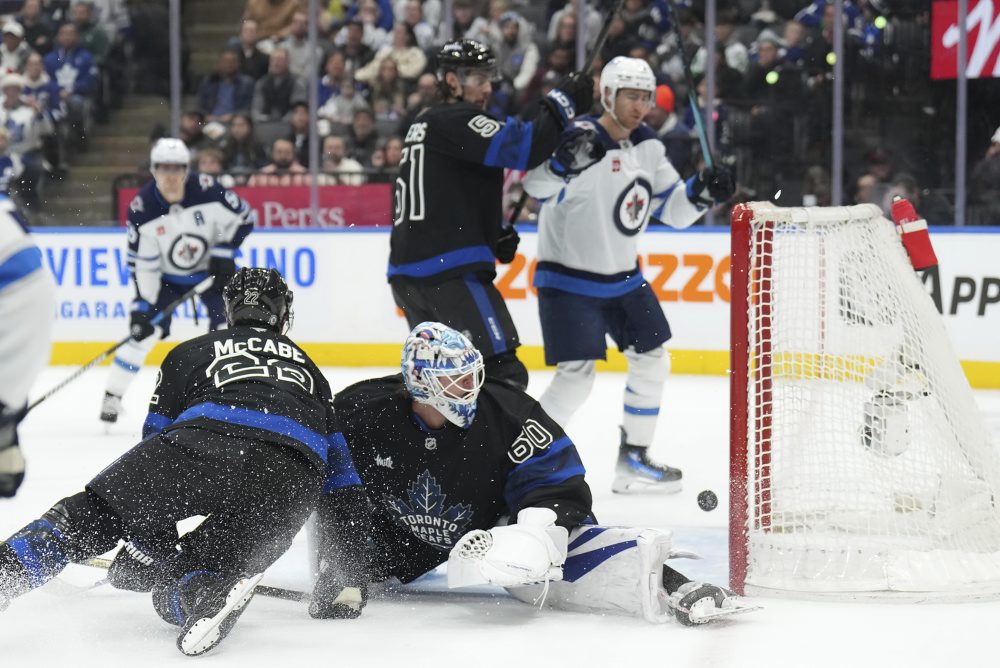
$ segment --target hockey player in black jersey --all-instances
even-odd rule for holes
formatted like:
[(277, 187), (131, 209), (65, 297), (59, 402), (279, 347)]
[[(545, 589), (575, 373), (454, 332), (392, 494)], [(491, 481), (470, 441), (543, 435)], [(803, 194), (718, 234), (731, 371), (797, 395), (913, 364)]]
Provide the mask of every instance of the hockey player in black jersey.
[[(154, 604), (163, 618), (183, 627), (176, 644), (185, 655), (203, 654), (221, 641), (248, 603), (263, 572), (288, 546), (314, 507), (328, 472), (344, 513), (362, 506), (364, 495), (333, 412), (329, 385), (317, 367), (283, 332), (291, 320), (292, 294), (274, 269), (243, 269), (225, 287), (226, 312), (230, 329), (207, 334), (178, 345), (164, 360), (145, 424), (144, 440), (89, 481), (84, 491), (66, 498), (0, 545), (0, 610), (14, 598), (49, 581), (71, 561), (82, 561), (113, 549), (121, 539), (129, 541), (119, 556), (155, 566)], [(197, 514), (208, 517), (197, 530), (178, 539), (176, 522)]]
[(129, 249), (128, 268), (136, 293), (130, 312), (129, 326), (132, 339), (118, 350), (111, 365), (99, 418), (106, 423), (115, 423), (121, 410), (121, 398), (158, 339), (169, 336), (171, 320), (169, 316), (154, 326), (150, 321), (165, 306), (210, 275), (215, 278), (214, 285), (199, 296), (208, 313), (208, 327), (211, 332), (225, 323), (222, 289), (236, 270), (234, 256), (255, 223), (255, 212), (237, 194), (222, 187), (210, 175), (189, 173), (190, 152), (180, 139), (166, 138), (157, 141), (150, 153), (151, 171), (155, 179), (142, 188), (129, 205), (127, 220)]
[[(393, 577), (407, 583), (447, 561), (450, 586), (490, 583), (508, 587), (513, 596), (526, 601), (535, 600), (546, 587), (549, 604), (565, 609), (636, 614), (658, 623), (673, 614), (684, 623), (702, 623), (715, 617), (749, 609), (742, 599), (714, 585), (693, 582), (663, 562), (678, 554), (671, 549), (669, 531), (596, 526), (583, 464), (572, 441), (532, 397), (504, 382), (484, 377), (482, 356), (464, 335), (439, 323), (425, 322), (413, 329), (403, 346), (401, 374), (359, 382), (338, 393), (334, 402), (341, 428), (371, 504), (371, 540), (368, 561), (353, 560), (358, 550), (341, 544), (357, 532), (342, 521), (357, 514), (344, 511), (343, 504), (355, 500), (340, 493), (339, 473), (332, 474), (319, 508), (321, 574), (314, 590), (309, 612), (316, 618), (357, 616), (343, 613), (343, 592), (360, 592), (363, 604), (369, 582)], [(504, 515), (510, 518), (508, 526), (496, 526)]]
[(425, 320), (440, 321), (468, 334), (484, 355), (487, 375), (510, 380), (523, 389), (527, 387), (527, 371), (515, 354), (519, 338), (502, 297), (493, 284), (496, 261), (511, 263), (519, 240), (514, 228), (502, 229), (503, 168), (525, 170), (540, 165), (553, 153), (563, 128), (578, 114), (586, 113), (594, 101), (592, 76), (580, 72), (568, 75), (541, 102), (531, 120), (498, 120), (485, 111), (496, 74), (496, 59), (491, 49), (473, 40), (463, 39), (445, 44), (438, 55), (438, 79), (445, 102), (421, 113), (408, 129), (395, 188), (395, 208), (388, 273), (395, 302), (402, 309), (411, 327)]

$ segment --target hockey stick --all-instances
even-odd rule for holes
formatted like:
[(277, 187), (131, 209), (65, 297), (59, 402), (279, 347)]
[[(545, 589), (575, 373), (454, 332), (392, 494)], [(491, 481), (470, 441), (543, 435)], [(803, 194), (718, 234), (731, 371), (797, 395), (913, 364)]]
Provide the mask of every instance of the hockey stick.
[[(75, 372), (39, 397), (24, 409), (24, 413), (26, 414), (57, 392), (95, 366), (100, 364), (133, 338), (131, 334), (85, 364)], [(201, 294), (213, 284), (214, 277), (208, 276), (185, 293), (167, 305), (151, 319), (150, 324), (155, 325), (160, 322), (188, 299)]]
[[(670, 15), (669, 19), (677, 41), (677, 45), (683, 68), (688, 89), (688, 101), (694, 117), (703, 159), (707, 168), (712, 169), (714, 164), (710, 151), (701, 113), (698, 108), (696, 90), (694, 85), (690, 67), (690, 63), (683, 47), (683, 40), (680, 30), (679, 17), (674, 0), (667, 0)], [(706, 63), (710, 64), (715, 55), (706, 53)]]
[[(607, 18), (602, 27), (594, 46), (581, 71), (588, 72), (592, 66), (594, 61), (602, 49), (607, 39), (608, 33), (614, 16), (621, 12), (624, 5), (625, 0), (619, 0), (607, 16)], [(529, 195), (523, 189), (520, 197), (512, 211), (511, 215), (508, 221), (509, 226), (513, 227), (516, 223), (527, 202)]]

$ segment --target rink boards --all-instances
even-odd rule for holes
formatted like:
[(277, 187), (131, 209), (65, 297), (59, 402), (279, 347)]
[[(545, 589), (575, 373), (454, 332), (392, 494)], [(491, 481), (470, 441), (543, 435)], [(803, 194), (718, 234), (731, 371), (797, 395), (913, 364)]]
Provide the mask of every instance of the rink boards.
[[(398, 362), (399, 347), (408, 327), (394, 304), (385, 278), (389, 230), (386, 229), (258, 230), (245, 241), (238, 264), (279, 268), (295, 293), (295, 320), (291, 335), (322, 365), (357, 366), (393, 365)], [(651, 228), (639, 242), (644, 272), (670, 322), (673, 335), (670, 345), (675, 373), (725, 374), (729, 365), (729, 229), (685, 231)], [(124, 336), (133, 292), (128, 282), (125, 233), (117, 229), (37, 228), (35, 236), (58, 287), (52, 364), (82, 364)], [(935, 228), (931, 233), (940, 263), (939, 275), (925, 277), (925, 285), (941, 311), (954, 346), (973, 387), (1000, 388), (1000, 268), (994, 258), (1000, 256), (1000, 228), (978, 228), (972, 232)], [(536, 294), (530, 284), (536, 262), (536, 234), (526, 226), (515, 262), (499, 266), (496, 284), (505, 297), (524, 344), (518, 353), (531, 369), (543, 366)], [(190, 303), (177, 311), (170, 339), (159, 344), (148, 362), (157, 363), (173, 343), (205, 330), (205, 313), (196, 327)], [(604, 368), (623, 370), (623, 357), (613, 352)]]

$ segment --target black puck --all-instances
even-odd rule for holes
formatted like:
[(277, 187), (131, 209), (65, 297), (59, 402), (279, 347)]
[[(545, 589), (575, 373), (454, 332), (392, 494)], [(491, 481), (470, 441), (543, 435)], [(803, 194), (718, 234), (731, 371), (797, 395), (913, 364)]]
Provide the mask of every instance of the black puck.
[(697, 501), (700, 508), (704, 511), (712, 511), (717, 507), (718, 503), (717, 495), (712, 490), (704, 490), (698, 494)]

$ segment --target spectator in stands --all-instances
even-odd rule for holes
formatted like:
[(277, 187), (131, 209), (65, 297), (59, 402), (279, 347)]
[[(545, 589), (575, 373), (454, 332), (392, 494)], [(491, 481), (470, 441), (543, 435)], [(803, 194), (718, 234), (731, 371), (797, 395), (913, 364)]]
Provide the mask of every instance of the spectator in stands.
[(484, 17), (476, 15), (472, 0), (454, 0), (452, 12), (452, 34), (454, 39), (468, 38), (485, 43), (489, 43), (488, 22)]
[(415, 91), (407, 98), (407, 110), (397, 127), (397, 134), (404, 136), (415, 118), (424, 110), (437, 102), (439, 94), (437, 79), (433, 73), (425, 73), (418, 78)]
[(392, 44), (385, 46), (378, 50), (372, 61), (354, 73), (356, 80), (371, 85), (380, 73), (382, 64), (387, 58), (395, 61), (398, 75), (404, 82), (411, 83), (426, 69), (427, 63), (426, 56), (417, 43), (413, 29), (404, 23), (398, 23), (394, 28), (392, 34)]
[(93, 8), (90, 2), (75, 2), (72, 6), (71, 12), (72, 20), (78, 31), (80, 45), (90, 51), (99, 68), (104, 69), (111, 47), (111, 41), (110, 37), (102, 25), (95, 20), (93, 13)]
[(575, 54), (576, 50), (577, 28), (577, 16), (571, 12), (563, 15), (559, 20), (556, 29), (555, 38), (549, 41), (550, 49), (559, 48), (564, 48)]
[(394, 183), (398, 173), (397, 171), (389, 171), (386, 166), (385, 151), (383, 147), (378, 147), (372, 152), (367, 179), (367, 183), (386, 183), (390, 184)]
[(204, 78), (197, 92), (198, 106), (208, 122), (228, 123), (234, 113), (249, 111), (254, 100), (254, 84), (251, 78), (240, 72), (240, 56), (238, 51), (227, 48), (220, 54), (216, 72)]
[(644, 120), (655, 132), (664, 145), (667, 158), (681, 176), (693, 173), (694, 169), (691, 158), (692, 145), (694, 139), (690, 128), (683, 124), (675, 112), (675, 95), (672, 89), (666, 84), (661, 84), (656, 87), (655, 96), (655, 105), (648, 113)]
[(285, 120), (293, 104), (307, 99), (306, 85), (302, 79), (290, 72), (289, 52), (283, 47), (276, 47), (271, 54), (268, 74), (263, 77), (256, 83), (253, 95), (252, 116), (256, 122)]
[(196, 160), (197, 164), (196, 171), (200, 173), (212, 176), (224, 187), (229, 188), (236, 185), (236, 181), (232, 175), (224, 172), (222, 152), (217, 149), (209, 148), (198, 152)]
[(256, 137), (253, 120), (249, 114), (243, 113), (235, 113), (230, 121), (228, 134), (222, 139), (220, 147), (223, 154), (223, 165), (226, 170), (232, 173), (244, 173), (256, 171), (267, 163), (267, 159), (263, 145)]
[(306, 0), (247, 0), (243, 18), (256, 21), (258, 25), (258, 32), (260, 39), (268, 39), (272, 38), (276, 41), (284, 38), (290, 33), (292, 18), (296, 11), (306, 11)]
[(350, 124), (356, 111), (364, 109), (370, 109), (369, 103), (359, 91), (352, 78), (349, 74), (344, 77), (338, 93), (329, 96), (317, 111), (317, 115), (333, 123), (346, 126)]
[[(286, 49), (288, 55), (290, 72), (304, 81), (309, 79), (309, 70), (308, 14), (303, 11), (293, 13), (289, 35), (277, 45)], [(314, 65), (317, 69), (324, 60), (324, 53), (322, 43), (318, 43), (316, 47)]]
[(379, 138), (375, 125), (375, 118), (373, 112), (367, 109), (361, 109), (355, 113), (347, 132), (348, 155), (364, 165), (370, 164), (370, 158), (378, 143)]
[[(750, 63), (748, 48), (739, 40), (737, 35), (739, 12), (735, 7), (719, 10), (715, 31), (716, 41), (724, 55), (724, 63), (742, 76), (748, 71)], [(696, 75), (703, 75), (705, 71), (706, 59), (706, 48), (700, 47), (691, 64), (692, 73)]]
[[(418, 45), (422, 50), (427, 51), (435, 46), (436, 32), (434, 26), (438, 25), (437, 21), (432, 22), (428, 20), (425, 11), (431, 1), (436, 2), (438, 0), (430, 0), (423, 4), (418, 0), (402, 0), (403, 11), (400, 22), (410, 27), (413, 31)], [(440, 15), (440, 6), (436, 12)]]
[(0, 44), (0, 73), (22, 72), (28, 57), (32, 51), (24, 39), (24, 29), (18, 22), (9, 21), (3, 25), (2, 34), (2, 44)]
[(239, 36), (230, 39), (227, 48), (234, 49), (239, 53), (240, 63), (240, 71), (255, 81), (265, 75), (268, 69), (269, 58), (259, 47), (260, 40), (257, 21), (247, 19), (242, 22)]
[(400, 137), (394, 136), (387, 139), (383, 147), (385, 156), (385, 167), (388, 169), (398, 169), (401, 161), (404, 143)]
[(15, 186), (23, 168), (20, 158), (15, 154), (11, 154), (8, 149), (9, 134), (6, 128), (0, 127), (0, 193), (7, 195), (11, 195), (11, 187)]
[(878, 181), (872, 174), (865, 174), (857, 179), (855, 187), (854, 203), (859, 204), (871, 203), (880, 206), (882, 198), (875, 197), (875, 191)]
[[(567, 46), (556, 46), (551, 48), (547, 56), (545, 65), (538, 68), (531, 80), (524, 90), (519, 107), (523, 109), (529, 108), (543, 96), (542, 86), (546, 78), (556, 81), (570, 72), (575, 56), (571, 48)], [(580, 114), (585, 113), (580, 110)]]
[(289, 137), (293, 144), (296, 160), (301, 164), (305, 166), (309, 165), (310, 117), (308, 103), (303, 100), (294, 104), (289, 114), (290, 133)]
[(28, 46), (44, 56), (53, 49), (53, 38), (55, 31), (49, 18), (42, 11), (41, 0), (25, 0), (20, 13), (16, 18), (24, 30), (24, 39)]
[(523, 29), (525, 22), (517, 12), (509, 11), (500, 16), (498, 23), (502, 38), (494, 46), (499, 72), (510, 89), (508, 93), (513, 99), (519, 99), (540, 65), (540, 53), (531, 38), (530, 30)]
[[(576, 38), (576, 19), (575, 0), (566, 0), (564, 7), (553, 14), (548, 24), (547, 39), (550, 44), (575, 44)], [(594, 44), (604, 22), (602, 14), (588, 4), (586, 4), (585, 14), (586, 30), (588, 41), (588, 52)], [(572, 22), (563, 22), (563, 17), (573, 16)]]
[(625, 32), (635, 37), (639, 44), (651, 51), (656, 48), (660, 40), (660, 33), (657, 20), (653, 17), (651, 8), (648, 0), (625, 0), (622, 10), (621, 15), (625, 23)]
[(248, 186), (280, 186), (303, 185), (308, 183), (308, 173), (306, 168), (296, 161), (293, 143), (286, 139), (278, 139), (273, 142), (271, 150), (271, 162), (263, 167), (249, 179)]
[(397, 121), (405, 114), (406, 98), (404, 84), (399, 75), (395, 58), (389, 57), (381, 61), (378, 75), (371, 85), (370, 96), (370, 104), (378, 120), (390, 120)]
[(783, 40), (785, 44), (784, 60), (790, 64), (800, 68), (804, 68), (806, 60), (809, 37), (808, 29), (802, 24), (797, 21), (791, 20), (786, 22), (783, 31)]
[(45, 71), (42, 56), (37, 53), (31, 53), (26, 62), (23, 78), (24, 82), (23, 97), (27, 104), (35, 103), (46, 117), (48, 122), (49, 132), (42, 137), (42, 149), (44, 158), (48, 163), (50, 173), (60, 178), (66, 170), (59, 148), (59, 144), (55, 129), (63, 114), (58, 85)]
[(25, 205), (30, 210), (38, 210), (40, 203), (38, 191), (43, 171), (43, 137), (53, 131), (50, 123), (36, 100), (28, 101), (22, 98), (24, 79), (18, 73), (7, 73), (0, 81), (3, 99), (0, 109), (0, 127), (7, 129), (9, 136), (9, 151), (19, 158), (23, 166), (18, 185), (18, 190)]
[(911, 202), (920, 216), (927, 220), (929, 225), (954, 225), (955, 221), (953, 209), (939, 193), (926, 189), (920, 188), (915, 178), (907, 173), (900, 173), (894, 178), (893, 182), (882, 203), (883, 211), (891, 212), (892, 199), (896, 196), (902, 196)]
[(373, 59), (375, 51), (363, 41), (365, 27), (360, 19), (354, 19), (347, 24), (338, 34), (335, 42), (344, 53), (347, 67), (352, 73), (363, 67)]
[(390, 41), (389, 36), (393, 23), (391, 11), (383, 12), (382, 2), (386, 3), (388, 9), (392, 9), (387, 0), (361, 0), (356, 4), (357, 12), (352, 18), (360, 19), (364, 27), (363, 42), (376, 52)]
[(180, 121), (180, 138), (188, 148), (193, 156), (201, 150), (214, 147), (216, 143), (204, 132), (204, 128), (206, 121), (205, 116), (200, 110), (190, 110), (182, 114)]
[(443, 6), (442, 0), (393, 0), (394, 14), (397, 21), (405, 21), (411, 25), (415, 25), (409, 18), (407, 14), (411, 3), (415, 3), (419, 6), (422, 17), (425, 22), (436, 29), (436, 27), (441, 25)]
[(359, 185), (364, 182), (363, 167), (359, 162), (347, 156), (347, 150), (346, 143), (343, 137), (338, 135), (328, 135), (323, 140), (322, 149), (322, 170), (324, 178), (321, 182), (326, 185)]
[(65, 107), (69, 140), (79, 148), (85, 148), (90, 124), (90, 111), (91, 101), (98, 82), (96, 65), (90, 52), (79, 45), (77, 28), (71, 22), (61, 25), (57, 34), (57, 48), (44, 57), (45, 71), (58, 83), (60, 90), (60, 97)]
[(1000, 127), (993, 134), (990, 145), (987, 149), (984, 156), (972, 169), (969, 181), (969, 213), (970, 222), (981, 224), (1000, 225), (1000, 167)]

